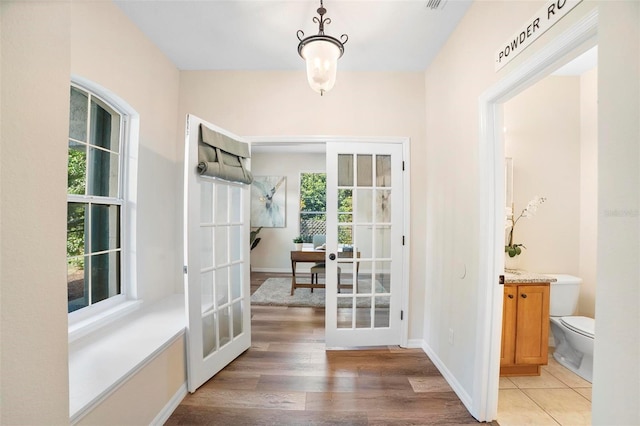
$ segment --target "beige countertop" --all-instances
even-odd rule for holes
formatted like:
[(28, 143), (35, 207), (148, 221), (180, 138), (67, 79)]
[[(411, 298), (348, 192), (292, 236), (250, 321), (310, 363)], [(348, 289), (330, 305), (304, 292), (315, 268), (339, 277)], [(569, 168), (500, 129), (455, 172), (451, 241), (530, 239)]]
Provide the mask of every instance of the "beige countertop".
[(506, 270), (504, 275), (505, 279), (505, 284), (532, 283), (548, 283), (557, 281), (556, 278), (537, 273), (521, 270)]

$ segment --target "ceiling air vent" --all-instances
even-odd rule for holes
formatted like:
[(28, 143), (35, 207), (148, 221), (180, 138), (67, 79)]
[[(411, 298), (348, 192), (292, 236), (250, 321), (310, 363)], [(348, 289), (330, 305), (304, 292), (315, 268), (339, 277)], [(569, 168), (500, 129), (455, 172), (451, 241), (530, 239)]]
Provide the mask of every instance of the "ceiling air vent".
[(448, 0), (428, 0), (426, 7), (429, 9), (434, 10), (438, 10), (438, 9), (442, 10)]

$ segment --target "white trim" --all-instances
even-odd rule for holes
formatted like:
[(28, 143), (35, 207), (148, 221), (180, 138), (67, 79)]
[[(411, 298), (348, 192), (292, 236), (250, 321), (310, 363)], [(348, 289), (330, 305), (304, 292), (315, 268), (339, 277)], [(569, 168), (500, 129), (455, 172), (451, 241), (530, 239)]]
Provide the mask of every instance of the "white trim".
[(422, 349), (426, 344), (425, 340), (423, 339), (408, 339), (406, 346), (406, 348), (418, 348)]
[(86, 313), (81, 310), (77, 311), (83, 317), (76, 317), (73, 323), (69, 320), (68, 333), (68, 342), (71, 343), (117, 320), (141, 307), (143, 301), (127, 301), (120, 295), (108, 299), (100, 303), (110, 304), (110, 308), (96, 312), (96, 310)]
[(169, 418), (172, 414), (178, 407), (182, 401), (187, 395), (187, 384), (185, 381), (180, 387), (173, 396), (167, 403), (154, 419), (150, 423), (151, 426), (159, 425), (163, 425)]
[(504, 222), (504, 206), (501, 195), (504, 191), (504, 144), (502, 138), (502, 103), (534, 84), (560, 65), (597, 44), (598, 10), (594, 9), (570, 28), (550, 41), (547, 45), (500, 81), (482, 94), (479, 99), (480, 126), (479, 145), (479, 205), (480, 229), (478, 253), (479, 269), (477, 330), (475, 347), (474, 378), (472, 405), (467, 407), (472, 415), (480, 421), (491, 421), (497, 418), (502, 311), (502, 287), (497, 284), (499, 276), (505, 268), (502, 254)]
[(422, 349), (439, 371), (452, 389), (470, 413), (471, 411), (473, 398), (465, 391), (463, 386), (458, 382), (453, 373), (448, 370), (446, 366), (439, 358), (435, 352), (423, 341)]

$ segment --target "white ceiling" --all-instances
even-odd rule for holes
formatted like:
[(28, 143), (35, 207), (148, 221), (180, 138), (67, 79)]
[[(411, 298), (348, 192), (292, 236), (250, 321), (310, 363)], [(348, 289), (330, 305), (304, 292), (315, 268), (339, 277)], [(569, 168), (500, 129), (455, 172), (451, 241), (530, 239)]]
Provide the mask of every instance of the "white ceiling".
[[(302, 29), (306, 36), (317, 34), (319, 26), (312, 22), (320, 1), (298, 0), (283, 1), (269, 0), (238, 0), (232, 1), (210, 0), (113, 0), (134, 23), (182, 70), (304, 70), (304, 63), (297, 53), (297, 30)], [(325, 17), (331, 18), (331, 23), (325, 26), (325, 33), (337, 38), (344, 33), (349, 36), (344, 55), (337, 66), (343, 70), (370, 71), (424, 71), (452, 32), (473, 0), (441, 0), (438, 8), (434, 10), (427, 4), (435, 0), (388, 0), (384, 1), (346, 0), (326, 0), (323, 5), (327, 10)]]

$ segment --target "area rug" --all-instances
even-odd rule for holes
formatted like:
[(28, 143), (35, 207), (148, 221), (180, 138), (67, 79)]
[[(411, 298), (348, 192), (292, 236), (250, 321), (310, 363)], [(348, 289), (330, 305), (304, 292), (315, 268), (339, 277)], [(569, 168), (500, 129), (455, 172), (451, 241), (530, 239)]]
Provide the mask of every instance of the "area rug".
[[(312, 294), (309, 288), (297, 288), (292, 297), (290, 293), (291, 289), (291, 278), (269, 278), (259, 287), (251, 297), (251, 304), (256, 305), (286, 306), (299, 307), (325, 307), (325, 289), (321, 289), (315, 288)], [(357, 303), (357, 307), (370, 307), (370, 303), (368, 299), (364, 298), (360, 298)], [(350, 306), (351, 300), (338, 300), (338, 307), (346, 307)], [(376, 292), (383, 292), (384, 290), (380, 283), (376, 282)], [(378, 307), (388, 307), (388, 303), (380, 301), (377, 304)], [(364, 279), (359, 281), (364, 283)], [(351, 292), (347, 288), (346, 292)], [(345, 292), (345, 288), (341, 291)], [(299, 282), (305, 282), (304, 280)]]

